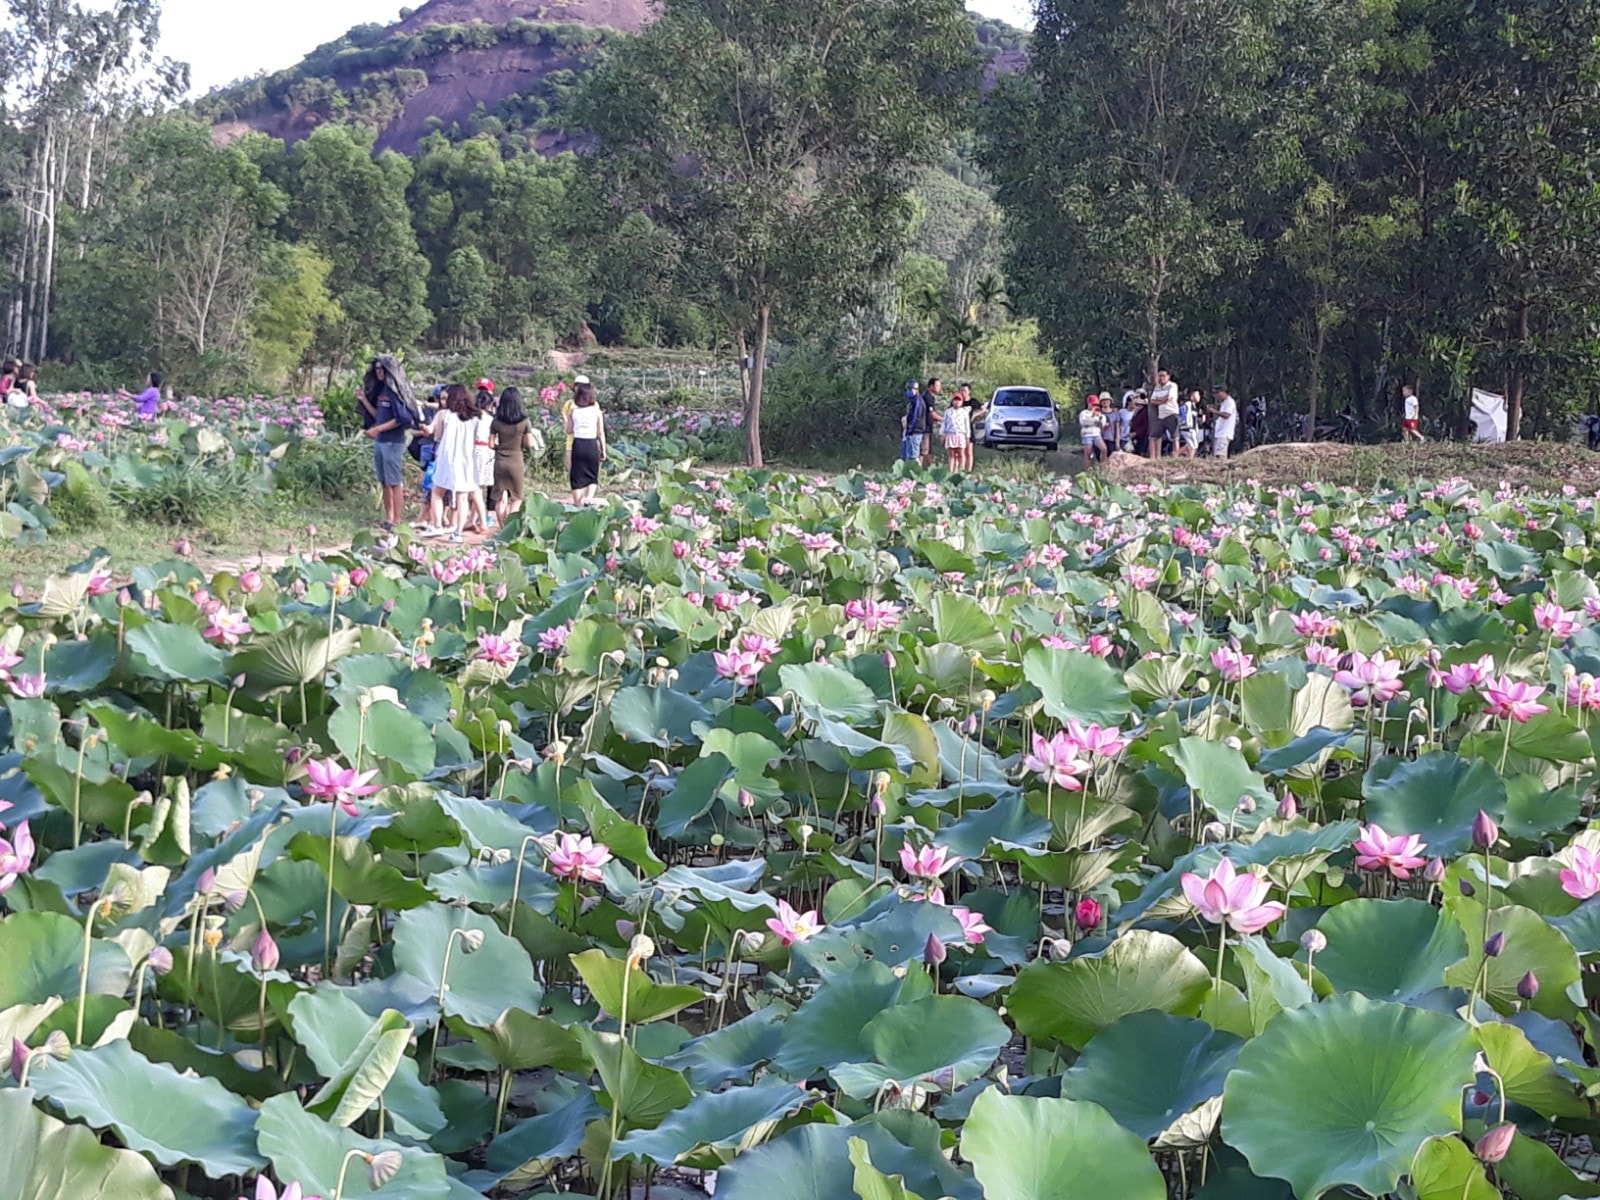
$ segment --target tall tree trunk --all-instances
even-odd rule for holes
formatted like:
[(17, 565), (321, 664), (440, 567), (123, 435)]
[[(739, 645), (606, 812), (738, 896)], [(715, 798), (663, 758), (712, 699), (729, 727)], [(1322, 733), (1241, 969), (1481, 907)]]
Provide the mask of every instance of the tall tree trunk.
[(1327, 335), (1326, 324), (1318, 317), (1311, 357), (1308, 384), (1308, 414), (1306, 428), (1308, 438), (1315, 438), (1323, 375), (1323, 366)]
[(1506, 399), (1507, 407), (1507, 441), (1519, 441), (1525, 388), (1525, 363), (1524, 356), (1530, 335), (1531, 306), (1529, 301), (1524, 300), (1518, 305), (1517, 316), (1516, 337)]
[(770, 329), (771, 306), (764, 303), (759, 311), (750, 369), (747, 377), (744, 410), (747, 462), (752, 467), (764, 467), (760, 425), (765, 369)]

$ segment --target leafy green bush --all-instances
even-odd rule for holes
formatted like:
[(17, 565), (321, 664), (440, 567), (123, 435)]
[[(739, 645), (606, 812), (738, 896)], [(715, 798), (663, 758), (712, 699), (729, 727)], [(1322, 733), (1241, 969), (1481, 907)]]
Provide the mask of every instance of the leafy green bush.
[(768, 376), (763, 407), (762, 434), (764, 448), (771, 454), (784, 457), (802, 456), (826, 446), (831, 450), (861, 448), (898, 437), (906, 381), (920, 377), (923, 347), (915, 343), (905, 343), (870, 352), (858, 359), (842, 360), (829, 347), (803, 346), (790, 351)]
[(274, 473), (274, 484), (278, 490), (303, 499), (341, 499), (363, 495), (373, 490), (372, 443), (364, 439), (360, 440), (326, 438), (297, 444), (289, 448)]
[(76, 461), (68, 460), (62, 466), (68, 480), (64, 485), (53, 490), (50, 497), (51, 513), (63, 528), (72, 531), (92, 531), (104, 528), (115, 519), (115, 507), (111, 496), (102, 482)]
[(260, 476), (243, 463), (192, 462), (168, 467), (142, 486), (117, 485), (111, 493), (124, 514), (135, 520), (193, 529), (232, 530), (256, 516), (260, 509)]

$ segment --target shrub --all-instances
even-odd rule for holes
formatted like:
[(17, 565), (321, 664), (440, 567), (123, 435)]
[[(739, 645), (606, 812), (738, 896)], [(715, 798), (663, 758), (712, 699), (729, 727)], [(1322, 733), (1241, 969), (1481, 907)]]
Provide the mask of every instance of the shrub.
[(369, 494), (374, 488), (371, 441), (324, 438), (292, 445), (278, 465), (274, 475), (275, 489), (303, 499), (341, 499)]
[(125, 514), (134, 520), (193, 529), (230, 530), (260, 514), (259, 475), (241, 463), (193, 462), (163, 470), (155, 479), (141, 486), (123, 485), (116, 488), (112, 495)]
[(842, 360), (829, 349), (815, 346), (796, 347), (768, 374), (763, 407), (762, 433), (764, 448), (775, 456), (795, 457), (826, 448), (833, 452), (876, 445), (891, 437), (898, 441), (905, 382), (920, 376), (923, 348), (913, 342), (873, 351), (855, 360)]

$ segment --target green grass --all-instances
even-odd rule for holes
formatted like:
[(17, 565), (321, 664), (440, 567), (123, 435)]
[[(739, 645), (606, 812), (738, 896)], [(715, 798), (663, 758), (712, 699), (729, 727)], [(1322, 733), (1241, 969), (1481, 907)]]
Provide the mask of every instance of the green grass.
[(296, 551), (348, 545), (359, 531), (370, 530), (377, 516), (376, 503), (364, 497), (348, 503), (327, 502), (293, 505), (272, 498), (260, 520), (230, 522), (219, 528), (190, 528), (127, 519), (121, 516), (95, 530), (69, 531), (57, 528), (48, 542), (35, 546), (6, 546), (5, 584), (21, 583), (30, 593), (35, 593), (44, 580), (100, 553), (109, 558), (111, 572), (121, 579), (138, 566), (173, 557), (175, 543), (184, 538), (192, 544), (191, 559), (212, 569), (235, 564), (252, 564), (262, 557), (285, 556), (292, 545)]

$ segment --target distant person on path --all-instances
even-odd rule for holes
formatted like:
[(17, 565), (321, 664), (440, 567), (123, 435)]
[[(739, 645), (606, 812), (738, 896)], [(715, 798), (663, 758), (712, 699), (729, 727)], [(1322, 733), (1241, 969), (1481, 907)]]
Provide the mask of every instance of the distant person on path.
[(1402, 426), (1402, 442), (1416, 441), (1420, 443), (1428, 440), (1420, 431), (1420, 401), (1413, 387), (1408, 384), (1402, 386), (1402, 403), (1403, 407)]
[(430, 504), (430, 524), (419, 531), (424, 537), (447, 536), (451, 543), (461, 542), (472, 491), (478, 489), (474, 445), (477, 426), (477, 413), (472, 396), (462, 384), (452, 384), (446, 390), (443, 404), (431, 432), (437, 446), (434, 468), (434, 492)]
[(1163, 370), (1157, 373), (1156, 385), (1150, 394), (1147, 407), (1153, 410), (1150, 416), (1148, 431), (1148, 457), (1152, 460), (1160, 459), (1163, 441), (1170, 437), (1176, 447), (1178, 436), (1179, 388), (1168, 372)]
[(966, 396), (964, 391), (959, 389), (952, 398), (950, 407), (943, 418), (941, 430), (947, 457), (948, 468), (954, 473), (965, 469), (971, 441), (970, 411), (966, 406)]
[(1213, 455), (1219, 459), (1227, 459), (1237, 430), (1238, 414), (1238, 404), (1223, 384), (1213, 387), (1213, 405), (1206, 410), (1214, 419), (1213, 433)]
[(569, 437), (568, 470), (574, 505), (579, 506), (594, 503), (598, 487), (601, 463), (608, 458), (604, 418), (596, 400), (594, 386), (585, 381), (576, 387), (572, 408), (566, 419), (566, 426)]
[(1104, 461), (1107, 452), (1102, 437), (1104, 418), (1101, 411), (1100, 398), (1097, 394), (1089, 394), (1086, 399), (1084, 408), (1079, 416), (1080, 433), (1085, 469), (1089, 468), (1095, 461)]
[(496, 515), (502, 527), (512, 514), (521, 511), (525, 493), (525, 452), (534, 446), (534, 431), (521, 402), (521, 393), (517, 387), (508, 387), (500, 398), (492, 426), (494, 441), (494, 476), (492, 499)]
[(1196, 458), (1200, 442), (1200, 416), (1203, 406), (1200, 390), (1191, 390), (1186, 399), (1180, 404), (1178, 422), (1178, 437), (1175, 449), (1177, 457)]
[(407, 434), (420, 424), (420, 411), (403, 370), (392, 356), (384, 355), (373, 360), (358, 391), (358, 401), (363, 412), (364, 434), (374, 441), (374, 470), (382, 495), (382, 528), (392, 532), (404, 519), (403, 473)]
[[(137, 412), (140, 417), (146, 419), (154, 419), (158, 414), (161, 406), (163, 377), (159, 372), (151, 372), (147, 377), (147, 386), (136, 397), (124, 389), (119, 389), (118, 396), (126, 400), (133, 400), (137, 405)], [(27, 364), (23, 364), (19, 371), (16, 387), (22, 387), (24, 377), (31, 379), (31, 367)]]
[(921, 393), (920, 383), (911, 380), (906, 387), (906, 408), (902, 417), (902, 461), (919, 462), (922, 456), (922, 442), (926, 411), (926, 403)]
[(936, 409), (943, 395), (943, 381), (936, 377), (929, 380), (924, 391), (924, 398), (926, 403), (921, 461), (924, 467), (931, 467), (933, 462), (933, 447), (934, 435), (942, 416)]
[(976, 405), (973, 395), (973, 390), (971, 384), (964, 384), (960, 390), (966, 415), (966, 439), (961, 461), (959, 465), (960, 469), (970, 472), (974, 469), (974, 445), (978, 420), (982, 414)]

